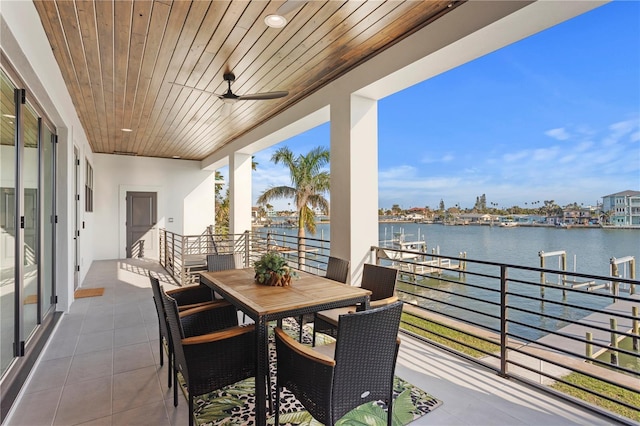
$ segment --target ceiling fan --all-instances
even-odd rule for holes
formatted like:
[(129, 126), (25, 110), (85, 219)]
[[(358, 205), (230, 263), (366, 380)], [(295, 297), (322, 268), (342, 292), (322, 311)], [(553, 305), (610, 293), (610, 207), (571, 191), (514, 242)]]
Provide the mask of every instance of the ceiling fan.
[(232, 82), (234, 82), (236, 77), (232, 72), (223, 74), (223, 79), (228, 83), (228, 88), (226, 92), (222, 94), (218, 94), (208, 91), (189, 86), (184, 85), (170, 81), (170, 84), (193, 90), (215, 95), (224, 102), (222, 114), (227, 117), (230, 114), (233, 104), (238, 101), (247, 100), (267, 100), (280, 98), (288, 95), (288, 91), (276, 91), (242, 95), (238, 95), (232, 92), (231, 87)]

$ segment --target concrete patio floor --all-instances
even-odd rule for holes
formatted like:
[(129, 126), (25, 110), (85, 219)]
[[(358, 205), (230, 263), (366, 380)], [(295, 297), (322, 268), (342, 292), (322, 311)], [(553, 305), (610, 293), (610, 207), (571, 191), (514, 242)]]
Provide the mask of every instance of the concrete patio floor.
[[(148, 277), (148, 270), (157, 273), (166, 287), (173, 288), (173, 282), (157, 262), (138, 259), (94, 261), (82, 288), (105, 287), (104, 296), (78, 299), (73, 303), (69, 313), (64, 315), (6, 421), (5, 425), (127, 425), (142, 424), (165, 425), (184, 425), (188, 423), (187, 402), (182, 400), (177, 408), (173, 406), (172, 391), (166, 387), (167, 365), (159, 366), (157, 319)], [(504, 379), (492, 372), (407, 336), (401, 336), (402, 342), (396, 374), (443, 401), (441, 407), (412, 423), (416, 425), (604, 425), (612, 421), (514, 381)]]

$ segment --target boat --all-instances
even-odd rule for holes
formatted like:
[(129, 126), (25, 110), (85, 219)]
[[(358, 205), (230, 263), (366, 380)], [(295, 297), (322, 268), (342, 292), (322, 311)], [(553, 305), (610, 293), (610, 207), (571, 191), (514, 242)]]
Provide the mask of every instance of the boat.
[(515, 222), (511, 221), (500, 222), (500, 227), (516, 227), (519, 225)]

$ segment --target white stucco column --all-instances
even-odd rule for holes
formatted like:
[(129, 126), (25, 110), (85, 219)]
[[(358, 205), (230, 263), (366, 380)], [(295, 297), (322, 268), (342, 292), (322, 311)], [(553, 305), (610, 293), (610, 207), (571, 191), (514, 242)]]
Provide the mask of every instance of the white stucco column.
[(351, 263), (350, 283), (359, 284), (361, 279), (363, 264), (370, 260), (370, 246), (378, 244), (378, 172), (377, 101), (359, 96), (348, 95), (332, 101), (330, 114), (331, 122), (331, 142), (330, 147), (331, 159), (330, 230), (331, 252), (332, 256), (349, 259)]
[(251, 231), (251, 215), (252, 201), (251, 197), (252, 191), (251, 173), (252, 157), (250, 154), (238, 153), (237, 152), (229, 156), (229, 171), (230, 177), (229, 181), (230, 211), (230, 217), (229, 232), (232, 234), (240, 234), (246, 231)]

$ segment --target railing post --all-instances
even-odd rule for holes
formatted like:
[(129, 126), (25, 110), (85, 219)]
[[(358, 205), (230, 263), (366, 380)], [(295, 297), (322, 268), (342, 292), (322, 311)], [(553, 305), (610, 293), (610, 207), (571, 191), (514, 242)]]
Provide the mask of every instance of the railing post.
[[(618, 277), (618, 266), (616, 262), (616, 258), (612, 257), (610, 260), (611, 266), (611, 275), (614, 279)], [(619, 288), (618, 290), (619, 282), (615, 281), (612, 281), (611, 286), (611, 291), (613, 296), (616, 297), (618, 296)]]
[(633, 323), (632, 330), (632, 334), (634, 334), (633, 341), (633, 350), (637, 352), (640, 350), (639, 338), (640, 330), (640, 321), (638, 317), (638, 312), (639, 310), (637, 306), (633, 306), (632, 309)]
[(249, 262), (250, 254), (250, 235), (249, 231), (245, 231), (244, 236), (244, 242), (245, 262), (245, 267), (249, 267), (250, 265), (250, 260)]
[[(631, 279), (635, 279), (635, 258), (632, 258), (629, 262), (629, 269), (630, 277)], [(634, 295), (635, 293), (635, 284), (630, 284), (630, 295)]]
[(587, 359), (587, 361), (593, 358), (593, 346), (592, 344), (593, 336), (591, 332), (586, 332), (586, 342), (585, 355)]
[(617, 322), (615, 318), (610, 318), (610, 327), (612, 331), (611, 334), (611, 364), (617, 366), (618, 366), (618, 354), (617, 350), (618, 346), (617, 335), (616, 330), (617, 332)]
[(172, 233), (172, 249), (171, 253), (172, 263), (171, 267), (172, 271), (172, 274), (175, 278), (175, 272), (176, 274), (175, 267), (176, 260), (175, 255), (175, 234)]
[(507, 348), (507, 335), (508, 331), (507, 308), (508, 299), (507, 294), (508, 287), (507, 278), (507, 269), (505, 265), (500, 265), (501, 311), (501, 315), (500, 313), (501, 323), (500, 329), (501, 331), (501, 361), (500, 374), (505, 377), (508, 375)]

